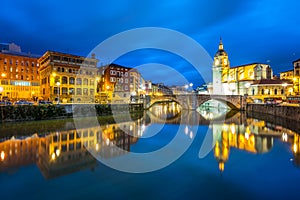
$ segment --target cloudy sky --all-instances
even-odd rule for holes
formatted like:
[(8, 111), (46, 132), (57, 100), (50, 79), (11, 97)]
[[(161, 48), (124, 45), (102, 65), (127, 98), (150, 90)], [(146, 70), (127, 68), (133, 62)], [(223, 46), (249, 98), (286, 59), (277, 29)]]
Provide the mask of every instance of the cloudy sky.
[[(269, 63), (276, 73), (292, 68), (292, 61), (300, 58), (300, 17), (299, 12), (300, 2), (296, 0), (253, 0), (249, 1), (231, 0), (158, 0), (127, 0), (95, 1), (89, 0), (81, 1), (67, 0), (63, 1), (59, 0), (44, 1), (36, 0), (25, 1), (20, 0), (1, 1), (0, 24), (0, 42), (13, 42), (21, 46), (22, 51), (42, 54), (47, 50), (51, 50), (86, 56), (102, 42), (117, 34), (131, 29), (147, 27), (157, 27), (170, 29), (181, 33), (194, 40), (206, 50), (209, 56), (213, 57), (218, 48), (219, 38), (222, 37), (225, 49), (229, 55), (231, 66), (240, 65), (255, 62)], [(151, 79), (155, 82), (164, 82), (168, 84), (183, 84), (187, 82), (192, 82), (196, 85), (201, 84), (202, 80), (195, 72), (192, 65), (183, 58), (171, 52), (146, 48), (133, 51), (123, 55), (113, 62), (123, 65), (138, 68), (146, 79)], [(97, 52), (96, 56), (100, 60), (99, 64), (105, 64), (109, 59), (105, 53)], [(149, 36), (150, 41), (163, 39)], [(210, 64), (208, 64), (206, 73), (210, 72)], [(115, 48), (121, 48), (122, 42), (119, 47), (114, 43)], [(189, 51), (188, 47), (184, 45), (183, 49)], [(134, 43), (135, 38), (127, 42)], [(174, 45), (179, 41), (174, 40)]]

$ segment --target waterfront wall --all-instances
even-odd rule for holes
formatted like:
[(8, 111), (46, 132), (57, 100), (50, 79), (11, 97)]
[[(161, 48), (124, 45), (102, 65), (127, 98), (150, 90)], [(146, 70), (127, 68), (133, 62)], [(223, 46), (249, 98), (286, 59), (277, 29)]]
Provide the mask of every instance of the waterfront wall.
[(59, 104), (57, 105), (33, 105), (11, 106), (0, 106), (0, 122), (19, 121), (31, 121), (35, 120), (56, 119), (66, 118), (73, 117), (79, 117), (102, 116), (106, 116), (114, 114), (121, 114), (129, 112), (136, 112), (144, 110), (143, 104), (111, 104), (113, 105), (105, 104)]
[(247, 105), (246, 109), (247, 113), (260, 113), (274, 116), (278, 116), (283, 118), (295, 121), (300, 121), (300, 107), (298, 106), (277, 105), (259, 104), (247, 104)]

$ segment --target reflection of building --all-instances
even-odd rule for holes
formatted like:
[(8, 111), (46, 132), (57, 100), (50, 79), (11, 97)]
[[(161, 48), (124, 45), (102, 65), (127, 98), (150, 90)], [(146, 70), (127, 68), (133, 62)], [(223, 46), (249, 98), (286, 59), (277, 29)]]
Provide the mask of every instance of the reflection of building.
[(54, 133), (47, 136), (45, 138), (41, 138), (41, 142), (39, 150), (39, 154), (38, 165), (42, 173), (47, 179), (73, 172), (78, 171), (85, 168), (93, 168), (96, 164), (96, 160), (90, 154), (87, 149), (93, 148), (97, 148), (97, 133), (100, 131), (95, 128), (87, 128), (89, 129), (77, 130), (78, 131), (73, 130)]
[(230, 148), (235, 148), (249, 152), (254, 153), (264, 153), (269, 151), (273, 146), (273, 137), (256, 134), (251, 130), (254, 126), (256, 130), (261, 128), (256, 127), (260, 124), (256, 124), (255, 126), (248, 125), (241, 124), (243, 125), (229, 124), (213, 124), (213, 132), (215, 144), (214, 151), (215, 158), (218, 160), (219, 166), (220, 171), (224, 171), (225, 165), (229, 158)]
[(0, 92), (1, 98), (4, 97), (14, 100), (24, 99), (29, 100), (35, 100), (35, 98), (39, 96), (39, 78), (38, 69), (37, 56), (29, 53), (22, 53), (20, 47), (12, 43), (13, 44), (0, 44), (0, 72), (1, 70), (0, 79)]
[(227, 53), (224, 49), (223, 44), (221, 39), (220, 41), (219, 48), (217, 52), (214, 57), (213, 70), (213, 94), (238, 95), (247, 95), (262, 99), (268, 96), (280, 96), (282, 97), (286, 95), (285, 90), (289, 91), (290, 84), (280, 80), (273, 80), (273, 73), (270, 65), (266, 64), (258, 63), (254, 63), (232, 67), (231, 68)]
[(0, 143), (0, 171), (2, 171), (25, 165), (33, 164), (37, 161), (38, 157), (39, 137), (38, 139), (37, 135), (33, 135), (33, 136), (22, 140), (20, 139), (15, 139), (13, 138)]
[(125, 122), (123, 122), (116, 124), (111, 124), (101, 127), (92, 127), (58, 132), (52, 133), (44, 137), (39, 137), (36, 135), (22, 139), (11, 139), (0, 143), (0, 170), (3, 171), (15, 167), (19, 167), (24, 165), (36, 163), (45, 178), (52, 178), (84, 169), (89, 168), (93, 168), (96, 164), (96, 160), (93, 156), (99, 156), (105, 158), (109, 158), (119, 156), (124, 154), (130, 152), (130, 145), (136, 143), (139, 137), (143, 135), (144, 127), (141, 120)]
[(92, 58), (88, 58), (62, 53), (50, 51), (47, 51), (38, 61), (40, 65), (39, 71), (40, 75), (41, 93), (42, 98), (52, 101), (59, 101), (64, 103), (75, 102), (77, 103), (94, 102), (95, 95), (97, 86), (96, 82), (97, 78), (97, 64), (98, 60), (96, 60), (93, 54)]

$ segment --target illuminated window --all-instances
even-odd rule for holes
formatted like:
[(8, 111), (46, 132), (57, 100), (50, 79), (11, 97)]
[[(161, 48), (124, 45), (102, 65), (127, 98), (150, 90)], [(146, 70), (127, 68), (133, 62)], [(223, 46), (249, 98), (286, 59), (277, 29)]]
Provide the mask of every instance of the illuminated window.
[(76, 95), (82, 95), (82, 89), (81, 88), (77, 88), (76, 91)]
[(94, 89), (90, 89), (90, 95), (94, 95)]
[(62, 94), (67, 94), (68, 92), (68, 88), (64, 87), (62, 87)]
[(69, 80), (69, 84), (70, 84), (74, 85), (75, 83), (75, 78), (74, 77), (70, 77)]
[(89, 79), (85, 78), (83, 80), (83, 85), (88, 85), (88, 80)]
[(93, 86), (94, 84), (94, 79), (90, 79), (90, 85)]
[(68, 78), (65, 76), (63, 76), (62, 79), (62, 84), (68, 84)]
[(76, 84), (79, 85), (83, 84), (82, 83), (82, 79), (81, 78), (77, 78), (76, 80)]
[(69, 94), (71, 95), (75, 94), (74, 88), (69, 88)]
[(83, 90), (83, 95), (88, 95), (88, 90), (89, 89), (85, 88)]

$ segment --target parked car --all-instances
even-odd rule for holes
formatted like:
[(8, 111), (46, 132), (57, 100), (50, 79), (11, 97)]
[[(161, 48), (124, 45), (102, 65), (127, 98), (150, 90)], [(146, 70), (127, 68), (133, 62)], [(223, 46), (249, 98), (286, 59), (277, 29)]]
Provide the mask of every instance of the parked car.
[(5, 101), (4, 100), (0, 101), (0, 106), (8, 106), (13, 104), (9, 101)]
[(49, 105), (54, 104), (52, 102), (43, 100), (38, 101), (38, 104), (41, 105)]
[(18, 100), (20, 101), (17, 101), (13, 104), (16, 105), (33, 105), (33, 102), (31, 102), (23, 100)]

